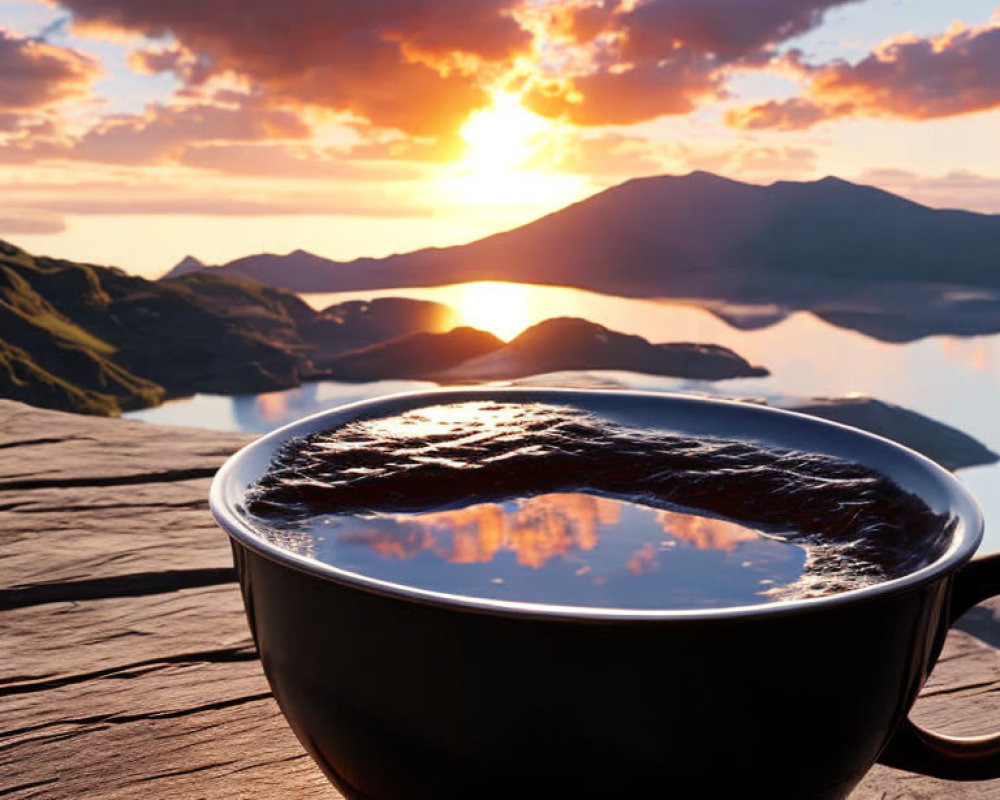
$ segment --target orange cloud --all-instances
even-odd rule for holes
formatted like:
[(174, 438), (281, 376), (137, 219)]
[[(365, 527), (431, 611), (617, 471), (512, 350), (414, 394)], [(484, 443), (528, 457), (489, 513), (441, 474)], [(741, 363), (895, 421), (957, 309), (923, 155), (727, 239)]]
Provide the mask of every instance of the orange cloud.
[(770, 60), (774, 45), (805, 32), (819, 25), (827, 9), (848, 4), (857, 0), (740, 0), (726, 2), (699, 0), (652, 0), (648, 2), (632, 3), (619, 0), (615, 5), (612, 24), (626, 34), (623, 54), (628, 60), (649, 62), (671, 57), (678, 52), (694, 52), (725, 64), (762, 58)]
[[(140, 114), (122, 114), (106, 116), (81, 134), (68, 135), (58, 115), (18, 121), (20, 136), (10, 137), (0, 144), (0, 163), (24, 163), (58, 159), (125, 165), (144, 165), (182, 162), (186, 149), (202, 145), (302, 141), (312, 136), (312, 128), (296, 109), (274, 107), (257, 94), (245, 93), (227, 89), (208, 94), (200, 91), (194, 100), (178, 99), (171, 103), (151, 103)], [(0, 132), (9, 126), (5, 116), (0, 110)]]
[(350, 157), (357, 159), (391, 160), (433, 163), (446, 163), (454, 161), (460, 157), (466, 146), (458, 133), (440, 135), (433, 138), (396, 138), (385, 140), (368, 141), (352, 146), (349, 152)]
[(395, 180), (415, 180), (426, 176), (426, 171), (416, 164), (398, 163), (366, 163), (350, 157), (350, 153), (311, 145), (289, 145), (281, 143), (222, 143), (187, 146), (177, 157), (177, 163), (186, 166), (211, 170), (221, 174), (275, 178), (370, 180), (390, 181)]
[(735, 169), (743, 174), (754, 173), (765, 175), (799, 175), (811, 173), (815, 170), (818, 157), (817, 152), (811, 148), (797, 147), (780, 147), (760, 146), (760, 147), (735, 148), (732, 153), (735, 160)]
[(719, 550), (730, 552), (740, 543), (759, 540), (760, 534), (753, 530), (738, 524), (719, 519), (669, 511), (657, 511), (657, 518), (666, 534), (694, 546), (700, 550)]
[(1000, 177), (976, 174), (968, 171), (955, 171), (939, 176), (925, 176), (899, 169), (872, 169), (862, 172), (858, 177), (859, 182), (875, 185), (930, 206), (938, 208), (965, 208), (987, 213), (1000, 214)]
[(181, 47), (175, 46), (158, 49), (141, 49), (129, 53), (127, 60), (130, 67), (138, 73), (152, 75), (165, 72), (172, 72), (187, 85), (192, 86), (203, 84), (211, 75), (213, 66), (211, 58), (194, 54)]
[(34, 211), (23, 212), (15, 210), (9, 210), (0, 213), (0, 235), (6, 236), (15, 235), (43, 235), (60, 233), (66, 230), (66, 224), (64, 219), (57, 215)]
[(741, 109), (730, 110), (726, 115), (726, 122), (731, 126), (750, 130), (771, 128), (785, 131), (806, 129), (828, 117), (829, 111), (809, 99), (792, 98), (784, 101), (771, 100)]
[(73, 14), (75, 24), (89, 30), (175, 37), (176, 44), (163, 49), (136, 51), (130, 61), (142, 72), (171, 71), (191, 84), (225, 73), (241, 76), (266, 98), (279, 104), (302, 103), (349, 113), (374, 125), (428, 138), (454, 133), (472, 110), (486, 106), (492, 89), (524, 90), (531, 109), (583, 125), (628, 124), (668, 114), (683, 114), (722, 94), (728, 69), (769, 63), (777, 57), (777, 45), (820, 24), (826, 10), (859, 0), (607, 0), (601, 3), (576, 0), (390, 0), (352, 3), (318, 0), (254, 0), (234, 14), (230, 5), (187, 0), (143, 4), (128, 0), (54, 0)]
[(851, 116), (890, 116), (918, 120), (951, 116), (1000, 107), (1000, 22), (978, 28), (957, 26), (944, 35), (923, 39), (912, 37), (889, 40), (855, 65), (841, 61), (808, 70), (808, 82), (803, 96), (783, 101), (771, 101), (731, 112), (726, 119), (729, 124), (740, 128), (792, 130), (807, 128), (821, 121)]
[[(154, 37), (172, 34), (184, 52), (199, 54), (203, 68), (214, 75), (230, 71), (249, 79), (256, 88), (274, 101), (313, 104), (353, 113), (378, 126), (397, 128), (412, 134), (425, 135), (456, 129), (470, 110), (488, 102), (482, 84), (484, 77), (530, 47), (531, 38), (511, 14), (518, 0), (392, 0), (350, 3), (327, 0), (258, 0), (235, 8), (230, 4), (185, 0), (143, 4), (128, 0), (59, 0), (73, 15), (76, 23), (87, 28), (135, 32)], [(175, 69), (182, 60), (168, 52), (135, 56), (143, 67)]]
[[(59, 169), (61, 180), (32, 182), (20, 181), (8, 188), (5, 195), (5, 206), (23, 211), (17, 218), (24, 220), (61, 215), (128, 215), (179, 214), (209, 216), (264, 215), (273, 216), (296, 215), (340, 215), (395, 218), (431, 217), (434, 210), (430, 206), (403, 198), (393, 200), (355, 186), (341, 187), (335, 193), (321, 182), (313, 184), (256, 178), (245, 180), (229, 176), (215, 180), (208, 176), (193, 182), (191, 172), (181, 173), (169, 181), (148, 177), (137, 183), (132, 172), (124, 171), (114, 178), (98, 181), (73, 181), (75, 171), (64, 166)], [(21, 221), (15, 224), (40, 226), (40, 222)]]
[(241, 104), (235, 106), (206, 103), (172, 106), (156, 104), (149, 106), (144, 114), (113, 117), (92, 128), (67, 152), (65, 156), (84, 160), (124, 164), (151, 163), (174, 157), (191, 144), (217, 141), (238, 142), (283, 139), (303, 139), (310, 135), (311, 129), (297, 114), (289, 110), (269, 108), (253, 96), (243, 96)]
[(385, 557), (410, 559), (422, 552), (432, 552), (451, 563), (489, 563), (501, 551), (513, 552), (519, 565), (538, 569), (554, 558), (563, 558), (574, 552), (594, 550), (598, 542), (598, 526), (617, 523), (621, 507), (614, 501), (592, 495), (567, 493), (546, 495), (522, 499), (515, 510), (505, 510), (503, 506), (491, 503), (474, 505), (461, 509), (423, 514), (407, 518), (398, 518), (396, 523), (387, 527), (374, 524), (370, 530), (343, 536), (342, 541), (355, 544), (364, 544)]
[(611, 179), (626, 176), (632, 177), (645, 174), (655, 174), (663, 171), (664, 166), (663, 159), (665, 155), (677, 155), (669, 145), (659, 146), (645, 138), (614, 133), (606, 133), (598, 136), (567, 137), (556, 146), (540, 153), (538, 159), (540, 163), (553, 163), (563, 172), (584, 174)]
[(95, 60), (74, 50), (58, 47), (39, 40), (20, 37), (0, 27), (0, 110), (10, 121), (10, 114), (35, 111), (69, 99), (78, 98), (88, 94), (94, 81), (101, 75), (102, 71)]
[(668, 114), (686, 114), (707, 100), (723, 96), (726, 73), (736, 67), (761, 66), (779, 58), (775, 46), (818, 25), (827, 10), (857, 0), (756, 0), (752, 2), (707, 2), (703, 0), (649, 0), (637, 3), (626, 0), (609, 0), (603, 3), (565, 2), (555, 30), (589, 52), (569, 73), (563, 61), (549, 80), (536, 80), (528, 99), (538, 113), (563, 115), (580, 125), (629, 124)]
[(563, 93), (554, 95), (539, 89), (532, 89), (527, 96), (528, 107), (543, 115), (564, 117), (579, 125), (632, 124), (664, 115), (684, 114), (694, 110), (698, 103), (721, 94), (721, 81), (715, 69), (696, 57), (685, 62), (675, 61), (668, 65), (644, 64), (612, 71), (606, 70), (575, 77)]

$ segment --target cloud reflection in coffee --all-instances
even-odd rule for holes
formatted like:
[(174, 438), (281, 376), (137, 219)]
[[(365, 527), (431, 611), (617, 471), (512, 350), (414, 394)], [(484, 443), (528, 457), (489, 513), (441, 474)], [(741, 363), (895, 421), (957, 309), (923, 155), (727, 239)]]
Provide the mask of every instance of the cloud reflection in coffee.
[(816, 596), (854, 589), (915, 571), (936, 555), (948, 524), (921, 501), (877, 472), (828, 456), (773, 448), (751, 441), (691, 436), (623, 424), (571, 407), (552, 404), (477, 401), (424, 407), (393, 416), (357, 420), (339, 428), (289, 442), (247, 496), (247, 513), (261, 535), (282, 546), (368, 577), (445, 593), (546, 604), (630, 608), (697, 608), (745, 605)]

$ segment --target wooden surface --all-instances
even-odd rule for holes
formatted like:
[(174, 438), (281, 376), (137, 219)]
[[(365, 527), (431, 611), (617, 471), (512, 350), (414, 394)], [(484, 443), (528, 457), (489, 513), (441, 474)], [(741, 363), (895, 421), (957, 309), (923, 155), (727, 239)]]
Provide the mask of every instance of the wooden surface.
[[(268, 689), (248, 635), (225, 536), (214, 525), (205, 502), (211, 474), (247, 437), (42, 411), (0, 399), (0, 797), (22, 800), (29, 798), (210, 800), (337, 798), (284, 723)], [(979, 607), (950, 638), (944, 656), (913, 716), (923, 723), (954, 733), (977, 733), (1000, 725), (1000, 612)], [(1000, 799), (1000, 781), (953, 785), (876, 766), (850, 800)]]

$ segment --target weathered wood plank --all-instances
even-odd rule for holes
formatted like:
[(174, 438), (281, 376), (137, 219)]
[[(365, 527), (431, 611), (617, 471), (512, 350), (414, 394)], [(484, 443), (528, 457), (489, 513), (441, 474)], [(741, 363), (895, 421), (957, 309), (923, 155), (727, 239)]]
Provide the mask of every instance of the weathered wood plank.
[[(0, 653), (0, 796), (24, 800), (124, 800), (128, 798), (300, 798), (322, 800), (338, 797), (296, 742), (270, 696), (248, 635), (237, 587), (231, 580), (231, 556), (226, 538), (215, 527), (205, 503), (210, 474), (246, 437), (60, 414), (0, 400)], [(1000, 726), (1000, 603), (976, 610), (950, 639), (941, 662), (913, 716), (923, 724), (953, 733), (976, 733)], [(854, 793), (851, 800), (979, 800), (1000, 797), (1000, 780), (956, 785), (877, 767)]]
[[(953, 631), (949, 637), (939, 663), (911, 714), (913, 720), (929, 729), (954, 735), (979, 735), (1000, 730), (1000, 652), (964, 631)], [(852, 795), (850, 800), (993, 800), (1000, 796), (1000, 780), (966, 783), (940, 781), (876, 765)]]
[(205, 798), (339, 798), (308, 758), (283, 721), (256, 664), (247, 664), (239, 670), (190, 666), (165, 669), (60, 696), (38, 698), (33, 704), (47, 706), (46, 721), (35, 719), (4, 738), (0, 755), (0, 793), (15, 798)]
[[(20, 494), (15, 506), (10, 492), (0, 491), (0, 506), (9, 505), (2, 513), (0, 551), (6, 571), (20, 586), (118, 576), (131, 573), (232, 566), (228, 543), (207, 512), (208, 479), (128, 487), (114, 499), (108, 489), (89, 487), (37, 490)], [(39, 558), (39, 547), (44, 547), (45, 558)]]
[(4, 612), (0, 643), (5, 653), (18, 656), (0, 661), (0, 692), (14, 684), (53, 680), (109, 670), (157, 659), (172, 659), (187, 653), (202, 653), (250, 647), (250, 636), (245, 623), (239, 594), (234, 585), (222, 585), (133, 598), (114, 598), (76, 603), (52, 603)]

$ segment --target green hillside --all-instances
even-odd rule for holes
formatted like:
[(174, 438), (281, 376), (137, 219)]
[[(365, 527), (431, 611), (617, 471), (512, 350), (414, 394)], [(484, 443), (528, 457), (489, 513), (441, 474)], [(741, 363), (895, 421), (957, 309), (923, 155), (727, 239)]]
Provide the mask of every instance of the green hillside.
[(171, 280), (151, 282), (118, 269), (32, 255), (7, 242), (0, 242), (0, 395), (42, 406), (86, 413), (114, 414), (196, 392), (252, 393), (289, 388), (308, 378), (323, 376), (320, 365), (341, 351), (414, 331), (445, 329), (450, 314), (444, 306), (418, 301), (347, 303), (317, 313), (294, 294), (244, 279), (197, 273)]
[(39, 367), (25, 351), (0, 340), (0, 395), (37, 406), (68, 410), (83, 413), (111, 416), (120, 414), (120, 407), (116, 398), (110, 395), (83, 390)]

